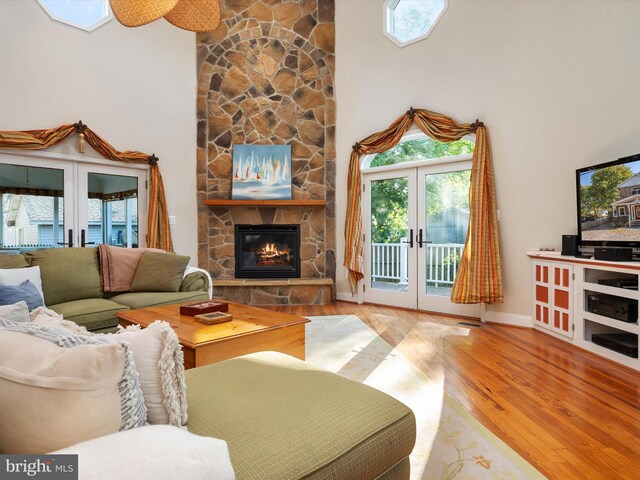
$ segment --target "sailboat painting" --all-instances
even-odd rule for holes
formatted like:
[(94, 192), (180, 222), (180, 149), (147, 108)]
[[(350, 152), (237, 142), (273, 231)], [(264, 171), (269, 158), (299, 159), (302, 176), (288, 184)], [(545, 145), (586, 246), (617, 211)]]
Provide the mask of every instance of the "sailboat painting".
[(232, 190), (231, 199), (236, 200), (280, 200), (292, 198), (291, 166), (291, 145), (233, 145), (233, 152)]

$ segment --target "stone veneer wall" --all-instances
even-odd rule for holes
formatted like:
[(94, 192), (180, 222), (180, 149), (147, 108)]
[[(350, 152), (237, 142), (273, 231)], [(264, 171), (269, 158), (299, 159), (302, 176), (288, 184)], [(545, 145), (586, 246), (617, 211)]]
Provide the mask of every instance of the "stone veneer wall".
[[(197, 34), (198, 72), (198, 156), (197, 161), (199, 266), (210, 271), (215, 280), (234, 278), (234, 225), (239, 223), (262, 224), (301, 224), (301, 267), (303, 279), (335, 278), (335, 182), (334, 15), (334, 0), (221, 0), (223, 22), (215, 32)], [(203, 199), (230, 199), (233, 144), (290, 144), (292, 148), (293, 199), (327, 199), (327, 207), (205, 207)], [(310, 287), (274, 286), (245, 289), (218, 288), (215, 294), (246, 303), (306, 303), (326, 301), (326, 293), (314, 294)]]

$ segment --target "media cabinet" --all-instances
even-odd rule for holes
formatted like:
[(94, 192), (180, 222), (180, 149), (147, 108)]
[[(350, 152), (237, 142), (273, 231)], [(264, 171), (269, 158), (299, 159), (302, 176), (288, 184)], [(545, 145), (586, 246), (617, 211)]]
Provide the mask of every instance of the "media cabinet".
[[(632, 323), (615, 318), (625, 316), (624, 312), (612, 310), (610, 315), (599, 314), (589, 310), (589, 296), (592, 297), (592, 311), (594, 297), (603, 298), (602, 294), (617, 297), (617, 301), (637, 310), (640, 296), (637, 286), (640, 274), (640, 262), (609, 262), (561, 255), (557, 252), (526, 252), (532, 260), (533, 290), (533, 320), (534, 328), (569, 342), (580, 347), (636, 370), (640, 370), (640, 360), (632, 352), (633, 348), (637, 353), (640, 330), (637, 318)], [(625, 334), (627, 344), (624, 350), (628, 353), (619, 353), (620, 347), (607, 347), (594, 343), (592, 334)]]

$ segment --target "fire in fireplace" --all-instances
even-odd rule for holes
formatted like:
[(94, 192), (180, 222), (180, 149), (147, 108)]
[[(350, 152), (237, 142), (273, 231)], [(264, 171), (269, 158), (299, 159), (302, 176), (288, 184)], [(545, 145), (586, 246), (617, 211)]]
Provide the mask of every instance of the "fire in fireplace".
[(300, 225), (235, 225), (235, 278), (300, 278)]

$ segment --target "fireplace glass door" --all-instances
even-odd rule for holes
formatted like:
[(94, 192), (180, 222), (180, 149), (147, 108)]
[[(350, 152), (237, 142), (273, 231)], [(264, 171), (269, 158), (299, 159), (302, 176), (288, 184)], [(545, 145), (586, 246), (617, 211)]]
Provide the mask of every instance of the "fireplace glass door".
[(236, 225), (235, 230), (235, 278), (300, 278), (300, 240), (299, 225)]

